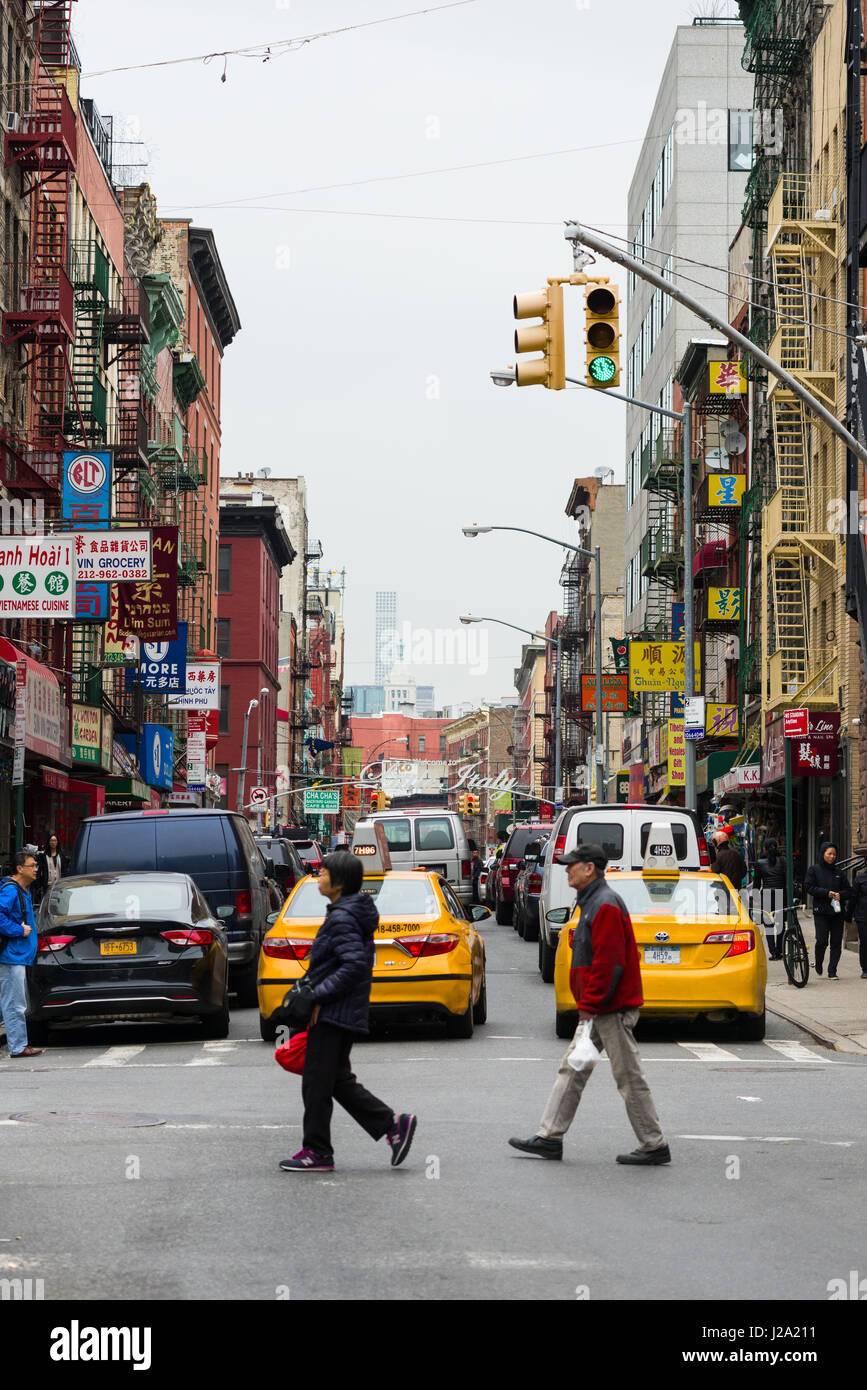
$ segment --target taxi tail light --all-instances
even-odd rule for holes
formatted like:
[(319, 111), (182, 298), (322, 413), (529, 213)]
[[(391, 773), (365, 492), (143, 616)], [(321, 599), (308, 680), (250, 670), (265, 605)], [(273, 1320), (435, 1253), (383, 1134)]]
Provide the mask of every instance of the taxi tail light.
[(573, 945), (575, 928), (568, 928), (568, 945), (571, 951)]
[(196, 945), (213, 945), (214, 935), (210, 929), (172, 929), (159, 934), (173, 945), (183, 946)]
[(730, 943), (729, 948), (723, 959), (747, 953), (755, 949), (755, 933), (751, 930), (740, 930), (709, 933), (705, 938), (704, 944), (721, 944)]
[(414, 958), (445, 954), (456, 948), (460, 939), (457, 935), (443, 934), (436, 934), (423, 937), (395, 937), (395, 943)]
[(263, 951), (266, 956), (284, 959), (305, 960), (309, 954), (312, 946), (312, 941), (308, 939), (280, 938), (266, 938), (263, 944)]
[(76, 940), (74, 936), (47, 935), (38, 937), (37, 948), (37, 954), (45, 954), (57, 952), (64, 949)]
[(698, 834), (699, 864), (700, 868), (711, 868), (710, 861), (709, 852), (706, 840), (704, 834)]

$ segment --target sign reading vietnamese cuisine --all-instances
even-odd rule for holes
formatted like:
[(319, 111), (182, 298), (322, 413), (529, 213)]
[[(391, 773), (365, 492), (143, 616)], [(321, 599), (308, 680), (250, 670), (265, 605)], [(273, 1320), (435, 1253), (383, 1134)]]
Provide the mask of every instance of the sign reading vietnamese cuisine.
[(70, 619), (75, 617), (75, 594), (74, 579), (75, 551), (72, 535), (34, 537), (15, 535), (0, 537), (0, 618), (39, 618)]

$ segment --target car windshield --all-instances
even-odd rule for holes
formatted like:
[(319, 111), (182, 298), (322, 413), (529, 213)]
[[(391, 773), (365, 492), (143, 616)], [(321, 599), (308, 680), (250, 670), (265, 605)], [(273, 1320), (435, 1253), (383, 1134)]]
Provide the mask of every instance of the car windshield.
[(623, 879), (617, 874), (608, 877), (609, 886), (623, 899), (631, 916), (680, 916), (694, 918), (737, 916), (737, 906), (722, 879)]
[(189, 890), (185, 882), (141, 879), (130, 877), (118, 881), (93, 883), (60, 883), (50, 894), (48, 910), (56, 920), (70, 920), (94, 917), (119, 917), (133, 921), (139, 916), (162, 916), (173, 913), (186, 913), (189, 906)]
[[(369, 879), (364, 881), (361, 892), (373, 897), (381, 917), (436, 915), (439, 910), (435, 893), (429, 881), (423, 878), (409, 879), (387, 877), (382, 879)], [(284, 914), (284, 918), (324, 918), (327, 901), (319, 892), (317, 882), (303, 882), (293, 896)]]

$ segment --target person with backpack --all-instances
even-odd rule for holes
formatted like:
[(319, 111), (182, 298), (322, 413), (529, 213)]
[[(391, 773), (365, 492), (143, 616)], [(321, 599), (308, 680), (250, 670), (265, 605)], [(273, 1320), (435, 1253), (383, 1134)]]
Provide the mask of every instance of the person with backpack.
[(6, 1027), (7, 1043), (11, 1058), (40, 1056), (43, 1050), (28, 1045), (26, 1025), (26, 970), (35, 961), (37, 946), (36, 922), (30, 890), (38, 871), (37, 858), (31, 850), (19, 850), (15, 856), (15, 873), (0, 881), (0, 1014)]
[(837, 969), (842, 951), (844, 915), (848, 910), (852, 891), (844, 873), (836, 868), (837, 848), (831, 840), (820, 843), (819, 860), (808, 868), (804, 884), (805, 892), (812, 897), (815, 931), (815, 969), (818, 976), (822, 976), (825, 953), (830, 944), (828, 963), (828, 980), (838, 980)]
[[(753, 881), (753, 889), (759, 893), (759, 911), (773, 917), (773, 925), (767, 928), (767, 940), (769, 959), (781, 960), (781, 948), (784, 923), (783, 910), (785, 903), (786, 875), (786, 862), (779, 852), (778, 840), (771, 835), (764, 842), (764, 856), (757, 861)], [(761, 917), (753, 920), (763, 921)]]

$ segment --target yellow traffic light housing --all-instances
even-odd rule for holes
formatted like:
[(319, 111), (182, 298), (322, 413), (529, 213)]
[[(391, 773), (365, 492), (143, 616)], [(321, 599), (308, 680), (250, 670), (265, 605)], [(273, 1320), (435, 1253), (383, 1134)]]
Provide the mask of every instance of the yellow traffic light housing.
[(466, 793), (461, 793), (458, 798), (458, 807), (460, 815), (466, 815), (468, 812), (468, 797)]
[(620, 359), (619, 292), (615, 285), (589, 284), (585, 287), (586, 369), (586, 385), (598, 389), (608, 389), (620, 384)]
[(541, 323), (515, 329), (515, 353), (542, 353), (541, 357), (533, 357), (516, 364), (516, 381), (518, 386), (541, 384), (549, 389), (565, 389), (565, 352), (563, 298), (562, 284), (550, 282), (546, 290), (515, 295), (513, 303), (514, 317), (519, 320), (539, 318)]
[(468, 797), (468, 807), (470, 815), (475, 815), (479, 813), (480, 809), (480, 797), (474, 794), (470, 794)]
[(384, 792), (382, 790), (379, 795), (379, 809), (389, 809), (391, 802), (391, 796)]

